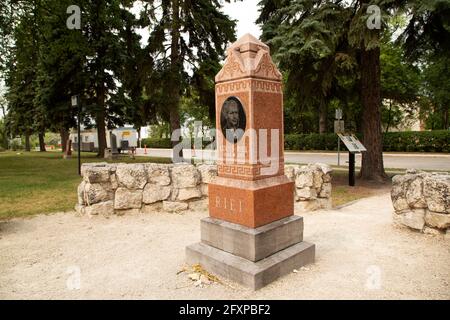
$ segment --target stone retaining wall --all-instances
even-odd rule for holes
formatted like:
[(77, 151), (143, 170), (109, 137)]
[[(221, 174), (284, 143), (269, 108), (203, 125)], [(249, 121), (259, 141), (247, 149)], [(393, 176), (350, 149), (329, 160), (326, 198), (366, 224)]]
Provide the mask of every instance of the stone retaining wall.
[[(207, 199), (208, 193), (207, 185), (217, 174), (217, 165), (201, 164), (196, 166), (187, 164), (157, 164), (153, 163), (135, 164), (126, 164), (90, 163), (82, 165), (82, 174), (83, 180), (78, 187), (78, 203), (75, 208), (79, 214), (96, 215), (103, 215), (141, 213), (157, 211), (178, 212), (190, 209), (206, 210), (208, 203)], [(331, 167), (321, 164), (311, 164), (306, 166), (286, 166), (286, 175), (296, 183), (296, 207), (303, 210), (331, 209)]]
[(430, 234), (439, 234), (450, 233), (450, 175), (445, 173), (430, 173), (409, 169), (405, 175), (398, 175), (393, 177), (393, 183), (391, 195), (393, 206), (395, 210), (393, 216), (395, 223), (422, 232)]

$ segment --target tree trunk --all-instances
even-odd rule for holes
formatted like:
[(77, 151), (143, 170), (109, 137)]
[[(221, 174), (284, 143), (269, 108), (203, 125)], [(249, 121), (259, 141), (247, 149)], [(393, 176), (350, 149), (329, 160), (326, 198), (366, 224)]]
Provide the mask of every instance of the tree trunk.
[[(179, 108), (181, 84), (181, 79), (182, 63), (180, 55), (180, 20), (179, 13), (180, 9), (179, 0), (172, 0), (172, 17), (171, 40), (171, 69), (170, 76), (171, 80), (170, 85), (169, 92), (171, 99), (169, 106), (170, 126), (172, 133), (176, 130), (180, 130), (180, 121)], [(180, 141), (172, 141), (172, 147), (174, 148)], [(182, 149), (178, 156), (183, 157)], [(175, 154), (173, 154), (173, 159), (175, 159)]]
[(39, 140), (40, 153), (41, 152), (46, 152), (44, 137), (45, 137), (45, 134), (46, 133), (42, 132), (38, 134)]
[(30, 140), (30, 136), (29, 132), (26, 132), (25, 135), (25, 151), (29, 152), (31, 151)]
[(60, 131), (60, 136), (61, 142), (62, 152), (65, 152), (66, 150), (67, 142), (69, 135), (68, 131), (64, 128), (61, 128)]
[(449, 108), (447, 107), (445, 107), (443, 117), (444, 130), (448, 130), (449, 128)]
[(325, 101), (321, 101), (319, 109), (319, 133), (322, 134), (326, 133), (327, 131), (327, 112), (328, 110), (327, 105)]
[(380, 48), (369, 50), (362, 50), (361, 55), (361, 97), (363, 109), (362, 129), (363, 135), (363, 143), (367, 150), (362, 156), (362, 165), (360, 173), (361, 178), (367, 180), (384, 181), (387, 177), (384, 170), (382, 147), (381, 114), (381, 99), (380, 66)]
[(100, 158), (104, 158), (104, 152), (107, 145), (106, 140), (105, 117), (105, 86), (101, 82), (97, 89), (97, 103), (99, 110), (96, 116), (96, 120), (98, 139), (98, 152), (97, 156)]
[(215, 123), (216, 115), (215, 104), (210, 104), (208, 107), (208, 115), (211, 122), (211, 123), (215, 124), (216, 122)]
[(389, 100), (389, 106), (388, 115), (388, 119), (386, 129), (385, 133), (386, 132), (387, 134), (389, 131), (390, 124), (391, 122), (391, 118), (392, 104), (392, 100)]
[(141, 148), (141, 127), (138, 127), (137, 130), (138, 139), (137, 143), (137, 147), (140, 148)]

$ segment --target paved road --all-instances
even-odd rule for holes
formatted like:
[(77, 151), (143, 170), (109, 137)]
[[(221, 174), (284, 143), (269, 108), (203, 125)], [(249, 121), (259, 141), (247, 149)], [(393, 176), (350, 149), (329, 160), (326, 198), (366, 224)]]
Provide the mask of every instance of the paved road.
[[(384, 162), (385, 168), (393, 168), (398, 169), (413, 168), (427, 170), (441, 170), (450, 171), (450, 155), (446, 154), (420, 153), (421, 154), (401, 153), (384, 153)], [(299, 163), (299, 164), (320, 162), (332, 165), (337, 165), (337, 153), (305, 152), (298, 152), (286, 151), (285, 158), (286, 163)], [(144, 149), (138, 149), (137, 155), (143, 156), (164, 157), (171, 157), (172, 153), (172, 149), (147, 149), (147, 154), (144, 154)], [(202, 154), (205, 160), (214, 160), (214, 154), (210, 151), (195, 151), (195, 158), (201, 159)], [(348, 153), (341, 153), (341, 158), (340, 165), (344, 167), (348, 166)], [(185, 158), (189, 159), (193, 156), (191, 150), (185, 150), (184, 153)], [(361, 157), (358, 153), (356, 156), (356, 165), (361, 166)]]

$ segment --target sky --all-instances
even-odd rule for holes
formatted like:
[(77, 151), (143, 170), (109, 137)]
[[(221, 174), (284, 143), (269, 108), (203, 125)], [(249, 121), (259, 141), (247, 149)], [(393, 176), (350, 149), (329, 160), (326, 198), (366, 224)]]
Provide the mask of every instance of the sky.
[(257, 20), (259, 14), (257, 5), (260, 0), (243, 0), (245, 1), (233, 2), (228, 3), (224, 1), (224, 6), (223, 11), (233, 19), (237, 20), (237, 27), (236, 34), (237, 38), (239, 38), (247, 33), (250, 33), (257, 38), (259, 38), (261, 34), (261, 29), (255, 24), (256, 18)]
[[(230, 0), (229, 3), (223, 0), (222, 0), (223, 8), (223, 12), (228, 15), (232, 19), (237, 21), (236, 30), (236, 35), (237, 39), (246, 34), (246, 33), (250, 33), (257, 38), (259, 38), (261, 34), (261, 29), (254, 23), (258, 17), (258, 7), (257, 5), (260, 0), (246, 0), (240, 1)], [(147, 29), (142, 29), (137, 32), (142, 36), (141, 43), (144, 46), (147, 42), (149, 34)], [(131, 11), (135, 14), (138, 15), (143, 5), (136, 1), (135, 5)]]

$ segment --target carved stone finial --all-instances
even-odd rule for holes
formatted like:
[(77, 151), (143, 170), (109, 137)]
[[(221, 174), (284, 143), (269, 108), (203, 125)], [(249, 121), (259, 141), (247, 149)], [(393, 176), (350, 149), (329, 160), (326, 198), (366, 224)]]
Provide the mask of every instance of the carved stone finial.
[(227, 53), (227, 58), (223, 67), (216, 77), (216, 83), (243, 78), (260, 78), (281, 81), (282, 76), (270, 56), (270, 50), (268, 46), (250, 34), (246, 34), (228, 48)]

